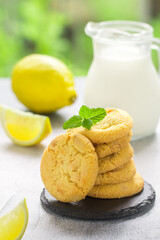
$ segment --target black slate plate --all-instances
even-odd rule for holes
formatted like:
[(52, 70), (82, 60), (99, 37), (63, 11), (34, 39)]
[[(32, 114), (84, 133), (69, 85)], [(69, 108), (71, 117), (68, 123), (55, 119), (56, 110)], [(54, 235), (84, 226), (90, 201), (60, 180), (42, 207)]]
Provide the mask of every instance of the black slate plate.
[(83, 200), (73, 203), (64, 203), (60, 202), (55, 199), (48, 193), (46, 189), (43, 189), (40, 197), (41, 203), (44, 209), (48, 212), (52, 214), (56, 214), (67, 217), (88, 220), (105, 220), (122, 218), (131, 217), (135, 217), (140, 215), (150, 210), (154, 204), (155, 200), (155, 192), (153, 188), (149, 183), (145, 182), (143, 191), (138, 194), (133, 196), (120, 199), (99, 199), (95, 198), (87, 197)]

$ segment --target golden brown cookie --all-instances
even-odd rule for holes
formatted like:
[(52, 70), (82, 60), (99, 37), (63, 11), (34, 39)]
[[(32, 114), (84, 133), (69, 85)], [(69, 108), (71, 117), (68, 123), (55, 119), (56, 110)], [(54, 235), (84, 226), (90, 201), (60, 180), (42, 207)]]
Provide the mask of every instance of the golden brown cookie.
[(134, 176), (136, 172), (136, 169), (133, 158), (132, 160), (131, 158), (128, 163), (125, 164), (121, 167), (117, 168), (117, 169), (106, 173), (100, 174), (98, 174), (95, 184), (96, 185), (114, 184), (125, 182), (130, 180)]
[(126, 163), (132, 158), (134, 153), (133, 149), (129, 143), (125, 148), (122, 149), (118, 152), (108, 156), (102, 158), (98, 158), (99, 168), (99, 174), (105, 173), (113, 170), (120, 167)]
[(89, 192), (92, 188), (95, 182), (98, 172), (98, 159), (96, 154), (95, 149), (90, 141), (84, 136), (80, 134), (70, 134), (66, 133), (57, 137), (50, 143), (48, 147), (44, 152), (41, 162), (41, 174), (42, 180), (48, 192), (58, 200), (64, 202), (72, 202), (84, 199)]
[(136, 194), (142, 191), (144, 185), (144, 181), (142, 177), (141, 177), (139, 173), (136, 173), (132, 179), (127, 182), (116, 184), (106, 185), (98, 186), (94, 186), (88, 195), (92, 197), (99, 198), (119, 198), (128, 197)]
[(115, 141), (108, 143), (103, 143), (96, 145), (93, 146), (95, 147), (98, 157), (100, 158), (110, 155), (114, 153), (116, 153), (126, 146), (130, 141), (132, 136), (132, 130), (130, 133), (123, 137), (118, 139)]
[(84, 135), (89, 139), (90, 139), (92, 143), (96, 144), (97, 143), (108, 143), (116, 140), (125, 136), (130, 132), (133, 125), (133, 121), (129, 114), (128, 113), (124, 111), (119, 109), (107, 108), (106, 111), (107, 115), (106, 116), (103, 120), (92, 126), (93, 127), (89, 130), (88, 130), (82, 127), (71, 129), (68, 130), (68, 132), (76, 133), (80, 133)]

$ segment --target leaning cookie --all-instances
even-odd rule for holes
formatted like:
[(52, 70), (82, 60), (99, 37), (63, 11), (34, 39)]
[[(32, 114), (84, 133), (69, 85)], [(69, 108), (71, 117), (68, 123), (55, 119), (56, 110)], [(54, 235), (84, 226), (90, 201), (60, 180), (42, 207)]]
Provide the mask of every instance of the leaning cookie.
[(125, 182), (130, 180), (134, 176), (136, 172), (136, 169), (133, 158), (130, 161), (121, 167), (117, 169), (106, 173), (100, 174), (98, 174), (95, 184), (96, 185), (114, 184)]
[(76, 133), (80, 133), (84, 135), (89, 139), (90, 139), (92, 143), (96, 144), (97, 143), (108, 143), (116, 140), (125, 136), (130, 133), (131, 129), (133, 125), (133, 121), (129, 114), (128, 113), (124, 111), (119, 109), (107, 108), (106, 111), (107, 115), (106, 116), (103, 120), (92, 126), (93, 127), (89, 130), (88, 130), (82, 127), (71, 129), (68, 130), (68, 132)]
[(105, 173), (116, 169), (117, 168), (118, 168), (125, 164), (132, 158), (134, 153), (133, 149), (129, 143), (127, 146), (122, 149), (118, 152), (108, 156), (102, 158), (98, 158), (99, 170), (99, 174)]
[(80, 134), (75, 134), (71, 135), (67, 133), (57, 137), (50, 143), (48, 147), (44, 152), (41, 162), (41, 174), (42, 180), (46, 188), (50, 194), (58, 200), (64, 202), (71, 202), (78, 201), (85, 198), (94, 185), (98, 172), (98, 159), (96, 154), (95, 149), (90, 141), (84, 136)]
[(118, 152), (125, 147), (126, 147), (126, 146), (131, 140), (132, 134), (132, 130), (130, 133), (123, 137), (118, 139), (115, 141), (114, 141), (107, 143), (95, 144), (94, 146), (97, 154), (99, 158), (103, 158), (104, 157)]
[(136, 194), (142, 191), (144, 185), (144, 181), (142, 177), (141, 177), (139, 173), (136, 173), (132, 179), (127, 182), (116, 184), (106, 185), (98, 186), (94, 186), (88, 195), (88, 196), (96, 198), (110, 199), (113, 198), (122, 198), (131, 196)]

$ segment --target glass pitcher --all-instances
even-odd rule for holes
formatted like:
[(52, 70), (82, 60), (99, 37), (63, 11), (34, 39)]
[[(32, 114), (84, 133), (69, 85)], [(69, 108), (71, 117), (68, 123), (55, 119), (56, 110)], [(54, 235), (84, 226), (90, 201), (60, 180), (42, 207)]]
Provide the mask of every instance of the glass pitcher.
[(137, 139), (153, 134), (158, 123), (160, 112), (160, 91), (159, 76), (152, 62), (151, 53), (151, 49), (156, 49), (160, 54), (160, 40), (153, 38), (153, 30), (151, 26), (144, 23), (128, 21), (109, 21), (107, 22), (102, 22), (98, 23), (90, 22), (86, 25), (85, 31), (93, 40), (93, 46), (94, 54), (93, 61), (89, 70), (86, 82), (84, 100), (86, 105), (90, 107), (107, 107), (120, 108), (127, 111), (133, 118), (134, 123), (133, 132), (133, 138)]

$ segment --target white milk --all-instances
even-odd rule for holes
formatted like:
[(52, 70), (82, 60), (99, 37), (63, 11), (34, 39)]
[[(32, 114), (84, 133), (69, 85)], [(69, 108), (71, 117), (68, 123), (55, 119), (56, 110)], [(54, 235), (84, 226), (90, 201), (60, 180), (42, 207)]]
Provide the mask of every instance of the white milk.
[(85, 104), (90, 107), (111, 107), (120, 108), (127, 111), (133, 118), (134, 122), (133, 132), (134, 134), (134, 138), (138, 138), (140, 137), (149, 135), (154, 132), (157, 125), (160, 111), (159, 100), (160, 102), (160, 86), (158, 82), (158, 75), (152, 62), (150, 55), (140, 55), (138, 49), (129, 47), (129, 52), (125, 46), (125, 49), (121, 48), (117, 49), (110, 49), (104, 52), (99, 55), (95, 55), (93, 62), (89, 71), (88, 76), (86, 83), (85, 94)]

